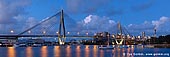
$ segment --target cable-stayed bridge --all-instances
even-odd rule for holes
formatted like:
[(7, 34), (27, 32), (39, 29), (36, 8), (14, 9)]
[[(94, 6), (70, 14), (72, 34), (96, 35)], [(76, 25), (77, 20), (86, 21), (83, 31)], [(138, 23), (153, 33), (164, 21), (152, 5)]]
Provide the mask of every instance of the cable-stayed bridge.
[[(87, 37), (91, 38), (94, 36), (88, 36), (88, 34), (87, 32), (85, 36), (80, 35), (79, 36), (80, 32), (77, 32), (77, 35), (68, 35), (66, 36), (66, 27), (65, 27), (67, 24), (68, 29), (73, 29), (74, 31), (74, 28), (69, 28), (71, 27), (75, 27), (73, 26), (75, 25), (69, 24), (74, 22), (70, 22), (69, 18), (70, 19), (71, 19), (68, 15), (63, 12), (63, 10), (62, 10), (57, 13), (53, 15), (52, 16), (45, 19), (36, 24), (31, 27), (30, 27), (23, 31), (18, 34), (13, 34), (0, 35), (0, 39), (18, 39), (22, 37), (58, 37), (58, 40), (60, 44), (64, 44), (66, 37), (74, 37), (83, 38), (81, 37), (85, 38), (84, 37), (88, 38)], [(67, 32), (67, 34), (70, 34), (70, 32)], [(64, 23), (66, 22), (64, 21), (69, 21), (69, 22)], [(15, 32), (13, 31), (11, 31), (11, 33)], [(68, 20), (65, 20), (66, 19)]]
[[(82, 33), (78, 32), (75, 28), (76, 28), (75, 25), (76, 24), (72, 24), (70, 23), (74, 23), (76, 22), (72, 22), (71, 18), (65, 13), (64, 14), (63, 10), (62, 10), (57, 13), (45, 19), (44, 19), (38, 23), (30, 27), (26, 28), (27, 29), (17, 34), (12, 34), (0, 35), (0, 39), (16, 39), (16, 40), (23, 37), (51, 37), (58, 38), (59, 45), (60, 44), (64, 44), (64, 43), (67, 37), (68, 38), (75, 38), (73, 37), (80, 38), (93, 38), (93, 34), (91, 34), (88, 32)], [(115, 39), (117, 44), (122, 44), (122, 42), (126, 40), (126, 38), (125, 40), (122, 36), (122, 33), (126, 31), (124, 31), (122, 30), (123, 26), (122, 28), (119, 22), (118, 24), (118, 28), (120, 29), (117, 29), (121, 32), (119, 32), (121, 37), (119, 39)], [(77, 32), (73, 34), (75, 35), (72, 35), (72, 32), (75, 32), (75, 31)], [(15, 31), (9, 31), (12, 33)]]

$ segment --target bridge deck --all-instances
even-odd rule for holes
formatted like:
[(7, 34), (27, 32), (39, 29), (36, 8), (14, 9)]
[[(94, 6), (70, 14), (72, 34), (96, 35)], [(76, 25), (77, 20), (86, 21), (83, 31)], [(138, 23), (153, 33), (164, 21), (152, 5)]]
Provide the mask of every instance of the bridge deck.
[[(16, 39), (20, 37), (58, 37), (58, 35), (0, 35), (0, 39), (11, 39), (16, 38)], [(74, 37), (81, 38), (93, 38), (93, 36), (82, 36), (70, 35), (66, 36), (68, 35), (65, 36), (68, 37), (72, 37), (76, 38)], [(62, 35), (61, 34), (61, 36), (62, 36)]]

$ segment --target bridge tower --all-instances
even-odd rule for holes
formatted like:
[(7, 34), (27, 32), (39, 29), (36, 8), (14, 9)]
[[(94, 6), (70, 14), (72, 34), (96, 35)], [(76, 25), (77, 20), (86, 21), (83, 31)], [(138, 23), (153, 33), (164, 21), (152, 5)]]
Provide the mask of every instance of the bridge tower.
[(58, 41), (60, 45), (66, 44), (65, 43), (66, 36), (65, 31), (64, 18), (64, 13), (62, 9), (60, 17), (60, 21), (58, 33)]
[(121, 45), (122, 45), (124, 40), (122, 36), (122, 28), (120, 22), (118, 22), (118, 29), (120, 32), (120, 34), (117, 34), (117, 38), (115, 39), (116, 43), (116, 44)]
[(41, 25), (46, 22), (52, 19), (53, 19), (53, 17), (60, 15), (59, 27), (57, 35), (58, 35), (58, 41), (60, 45), (63, 45), (65, 42), (66, 37), (65, 30), (64, 17), (64, 13), (62, 9), (60, 12), (56, 13), (56, 14), (51, 16), (51, 17), (46, 18), (46, 19), (41, 21), (35, 25), (29, 28), (18, 34), (19, 35), (21, 35), (25, 33), (30, 31), (30, 30), (35, 28), (40, 25)]

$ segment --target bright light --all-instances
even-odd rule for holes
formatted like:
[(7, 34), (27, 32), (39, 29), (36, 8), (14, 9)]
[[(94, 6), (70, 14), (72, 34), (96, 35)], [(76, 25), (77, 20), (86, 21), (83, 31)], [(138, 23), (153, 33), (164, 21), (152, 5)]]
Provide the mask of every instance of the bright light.
[(77, 46), (76, 49), (80, 49), (80, 46)]
[(86, 44), (85, 49), (88, 49), (89, 47), (89, 45), (87, 45)]
[(115, 38), (115, 35), (112, 35), (113, 38)]
[(132, 37), (132, 39), (135, 39), (135, 37)]
[(148, 35), (148, 39), (151, 39), (150, 35), (149, 37)]
[(42, 46), (42, 48), (47, 48), (47, 46)]
[(14, 33), (14, 31), (12, 30), (9, 32)]
[(43, 34), (46, 34), (46, 31), (43, 31)]
[(139, 36), (137, 36), (137, 38), (142, 38)]
[(29, 35), (31, 32), (32, 31), (28, 31)]
[(70, 34), (70, 32), (67, 32), (67, 34)]
[(59, 46), (55, 46), (56, 49), (57, 47), (57, 49), (61, 47)]
[(103, 36), (103, 34), (100, 35)]
[(131, 38), (130, 35), (127, 35), (127, 38)]
[(86, 35), (88, 35), (88, 32), (86, 32)]
[(55, 33), (58, 34), (58, 32)]

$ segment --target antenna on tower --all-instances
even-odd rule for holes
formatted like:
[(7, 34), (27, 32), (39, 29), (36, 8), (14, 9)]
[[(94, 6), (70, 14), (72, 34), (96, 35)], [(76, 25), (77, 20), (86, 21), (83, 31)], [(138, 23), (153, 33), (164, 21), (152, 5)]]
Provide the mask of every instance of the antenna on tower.
[(156, 28), (154, 28), (154, 36), (156, 39)]
[(157, 38), (156, 37), (156, 25), (154, 28), (154, 33), (153, 37)]

